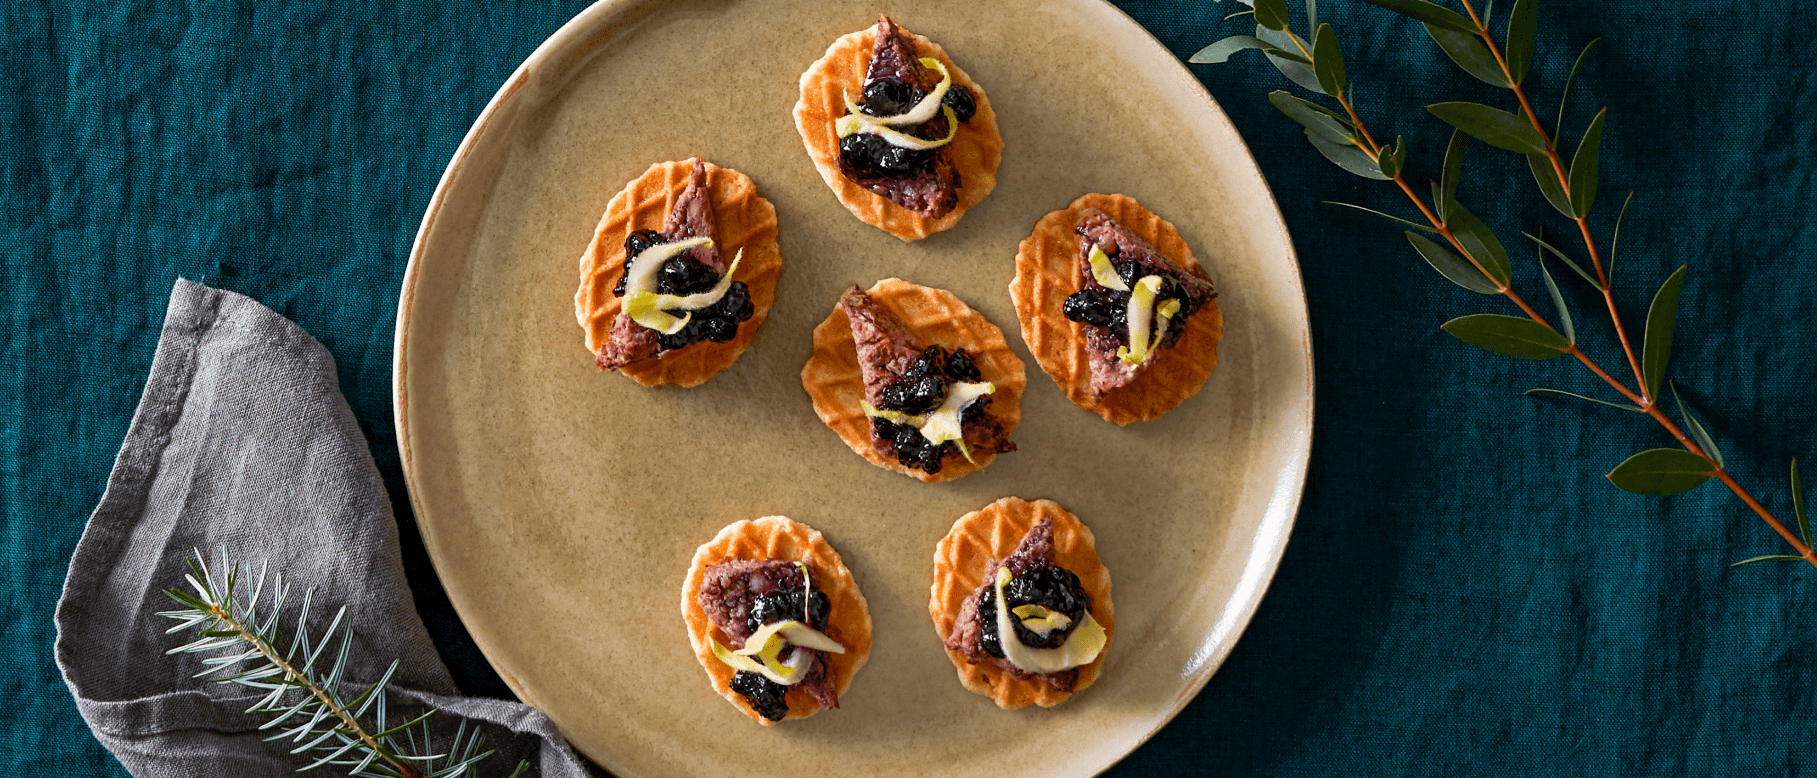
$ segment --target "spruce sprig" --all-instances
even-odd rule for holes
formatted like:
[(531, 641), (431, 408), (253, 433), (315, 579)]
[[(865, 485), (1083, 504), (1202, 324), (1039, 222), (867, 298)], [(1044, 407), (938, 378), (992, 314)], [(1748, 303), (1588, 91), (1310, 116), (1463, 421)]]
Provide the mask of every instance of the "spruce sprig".
[[(247, 597), (240, 597), (241, 567), (223, 550), (219, 561), (212, 569), (197, 550), (186, 578), (194, 593), (173, 588), (164, 593), (184, 608), (158, 614), (180, 622), (165, 633), (199, 630), (197, 640), (170, 650), (167, 654), (223, 652), (201, 660), (208, 668), (194, 675), (266, 691), (247, 711), (278, 714), (259, 728), (277, 731), (266, 740), (296, 743), (292, 754), (310, 753), (314, 760), (297, 770), (306, 771), (329, 765), (344, 766), (354, 778), (454, 778), (471, 774), (473, 767), (494, 752), (482, 751), (483, 733), (462, 719), (446, 751), (432, 753), (431, 710), (391, 725), (387, 688), (400, 663), (395, 659), (377, 681), (359, 691), (345, 676), (354, 634), (344, 606), (337, 610), (318, 640), (309, 625), (314, 589), (305, 590), (286, 649), (278, 634), (292, 587), (262, 563)], [(509, 778), (517, 778), (529, 770), (528, 762), (520, 762)]]
[[(1681, 447), (1641, 451), (1615, 466), (1605, 477), (1617, 487), (1633, 493), (1666, 496), (1683, 493), (1713, 478), (1719, 480), (1787, 542), (1797, 553), (1759, 556), (1735, 564), (1774, 560), (1801, 560), (1817, 566), (1795, 460), (1792, 467), (1792, 500), (1798, 533), (1791, 531), (1732, 477), (1706, 428), (1677, 401), (1682, 427), (1664, 412), (1662, 382), (1678, 400), (1676, 386), (1665, 380), (1686, 266), (1680, 266), (1652, 297), (1638, 352), (1613, 300), (1613, 271), (1622, 223), (1632, 199), (1631, 193), (1617, 217), (1605, 259), (1588, 221), (1597, 194), (1599, 153), (1608, 110), (1597, 111), (1568, 161), (1560, 152), (1565, 99), (1596, 39), (1579, 54), (1562, 89), (1557, 123), (1548, 129), (1535, 110), (1526, 87), (1537, 30), (1538, 0), (1514, 0), (1500, 41), (1490, 27), (1494, 0), (1479, 10), (1468, 0), (1457, 0), (1464, 13), (1428, 0), (1362, 0), (1418, 21), (1449, 58), (1467, 73), (1514, 96), (1515, 112), (1474, 102), (1445, 102), (1428, 105), (1428, 112), (1454, 128), (1429, 204), (1405, 177), (1407, 149), (1404, 137), (1389, 145), (1376, 141), (1357, 110), (1333, 27), (1319, 22), (1315, 0), (1304, 0), (1310, 42), (1293, 32), (1287, 0), (1243, 0), (1254, 8), (1231, 16), (1253, 15), (1255, 35), (1234, 35), (1210, 44), (1189, 58), (1189, 62), (1215, 65), (1244, 50), (1259, 50), (1290, 82), (1335, 102), (1342, 112), (1281, 90), (1270, 93), (1270, 102), (1301, 126), (1314, 148), (1340, 168), (1368, 179), (1393, 182), (1420, 213), (1425, 224), (1358, 205), (1335, 203), (1385, 217), (1410, 229), (1404, 233), (1416, 252), (1445, 278), (1472, 292), (1505, 297), (1522, 315), (1472, 314), (1444, 323), (1444, 331), (1467, 343), (1504, 356), (1538, 360), (1570, 355), (1629, 402), (1621, 404), (1552, 389), (1531, 389), (1525, 394), (1569, 397), (1644, 414), (1661, 426)], [(1581, 264), (1535, 234), (1540, 271), (1557, 312), (1557, 327), (1514, 291), (1509, 254), (1492, 230), (1458, 201), (1458, 185), (1470, 139), (1524, 156), (1541, 196), (1576, 227), (1589, 261)], [(1570, 268), (1601, 295), (1633, 378), (1632, 385), (1611, 375), (1578, 347), (1574, 322), (1545, 262), (1548, 255)]]

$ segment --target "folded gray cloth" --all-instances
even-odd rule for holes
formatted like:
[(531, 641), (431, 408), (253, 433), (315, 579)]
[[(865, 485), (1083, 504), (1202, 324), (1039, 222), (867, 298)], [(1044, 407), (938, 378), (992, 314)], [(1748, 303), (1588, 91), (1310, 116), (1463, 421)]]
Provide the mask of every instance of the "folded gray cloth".
[(318, 342), (291, 322), (247, 297), (179, 280), (175, 285), (147, 385), (104, 492), (76, 548), (56, 615), (56, 660), (82, 714), (98, 738), (133, 775), (238, 778), (290, 775), (313, 759), (288, 753), (296, 745), (265, 741), (257, 728), (272, 716), (245, 712), (260, 695), (248, 687), (194, 678), (207, 654), (165, 654), (196, 637), (193, 631), (165, 634), (175, 623), (156, 614), (178, 608), (162, 591), (182, 587), (193, 548), (212, 563), (223, 549), (254, 570), (265, 561), (295, 587), (285, 620), (295, 619), (303, 591), (313, 587), (312, 628), (321, 631), (343, 605), (356, 633), (346, 676), (362, 686), (376, 681), (394, 658), (400, 663), (392, 682), (394, 705), (426, 704), (441, 709), (440, 728), (451, 734), (459, 716), (486, 722), (487, 747), (500, 751), (480, 764), (476, 776), (507, 775), (522, 757), (552, 778), (581, 778), (589, 773), (546, 716), (525, 705), (501, 700), (461, 698), (412, 605), (386, 491), (350, 409), (338, 390), (334, 360)]

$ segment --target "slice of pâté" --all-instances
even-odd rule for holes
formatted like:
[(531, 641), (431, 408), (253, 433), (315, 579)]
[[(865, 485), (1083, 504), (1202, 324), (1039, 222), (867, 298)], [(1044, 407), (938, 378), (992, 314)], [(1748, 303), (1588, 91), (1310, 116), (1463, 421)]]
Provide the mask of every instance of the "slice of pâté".
[(936, 547), (929, 610), (936, 630), (965, 688), (994, 700), (1000, 708), (1013, 709), (1032, 704), (1050, 708), (1095, 683), (1104, 664), (1107, 645), (1090, 662), (1057, 673), (1029, 673), (982, 651), (979, 600), (992, 583), (999, 567), (1009, 566), (1017, 573), (1032, 563), (1058, 567), (1074, 575), (1089, 602), (1086, 610), (1102, 630), (1105, 645), (1114, 638), (1115, 618), (1109, 573), (1097, 554), (1094, 535), (1072, 514), (1052, 501), (1007, 497), (961, 517)]
[[(1087, 194), (1038, 220), (1030, 236), (1021, 241), (1016, 259), (1016, 274), (1009, 287), (1025, 342), (1041, 368), (1053, 379), (1075, 405), (1120, 425), (1157, 418), (1199, 392), (1215, 367), (1223, 319), (1209, 280), (1175, 227), (1128, 196), (1117, 194)], [(1182, 328), (1174, 333), (1142, 364), (1117, 364), (1116, 343), (1106, 343), (1107, 330), (1068, 319), (1064, 311), (1066, 300), (1084, 287), (1093, 286), (1087, 258), (1092, 245), (1115, 242), (1154, 273), (1168, 275), (1199, 292), (1201, 300)], [(1154, 266), (1158, 261), (1175, 269)]]
[[(783, 260), (778, 249), (776, 211), (744, 174), (694, 158), (655, 164), (611, 199), (580, 262), (580, 282), (574, 308), (588, 349), (601, 369), (614, 369), (643, 385), (675, 384), (685, 387), (697, 386), (731, 364), (748, 346), (770, 309)], [(713, 247), (694, 247), (682, 253), (723, 274), (735, 255), (740, 257), (732, 279), (743, 284), (753, 311), (748, 319), (736, 325), (736, 335), (723, 343), (705, 339), (668, 351), (659, 347), (657, 334), (623, 314), (623, 286), (627, 238), (640, 231), (657, 232), (667, 241), (698, 237), (712, 237)]]
[[(802, 371), (802, 381), (818, 415), (851, 449), (872, 464), (931, 483), (956, 479), (987, 467), (997, 454), (1014, 449), (1009, 440), (1021, 418), (1020, 396), (1026, 385), (1026, 371), (998, 328), (951, 293), (892, 278), (880, 281), (868, 290), (850, 289), (813, 333), (814, 352)], [(963, 348), (983, 381), (993, 385), (988, 397), (989, 425), (968, 419), (963, 426), (969, 459), (948, 443), (937, 472), (905, 465), (890, 447), (881, 444), (865, 405), (877, 409), (886, 388), (930, 345), (940, 345), (947, 353)]]
[(695, 552), (681, 591), (681, 613), (687, 627), (690, 643), (713, 688), (747, 716), (768, 727), (776, 722), (760, 713), (732, 684), (739, 672), (714, 653), (713, 642), (736, 651), (744, 642), (737, 622), (746, 618), (757, 594), (774, 590), (773, 581), (792, 575), (799, 576), (797, 563), (805, 567), (815, 588), (826, 596), (826, 626), (821, 632), (844, 648), (843, 653), (821, 652), (816, 660), (820, 674), (787, 687), (785, 720), (809, 717), (824, 707), (837, 707), (838, 698), (846, 693), (856, 672), (867, 662), (871, 644), (871, 622), (866, 601), (853, 576), (819, 531), (784, 517), (775, 516), (730, 524)]
[[(902, 29), (886, 16), (875, 26), (840, 37), (800, 78), (800, 97), (792, 114), (812, 162), (841, 203), (858, 218), (907, 242), (951, 228), (994, 188), (1003, 145), (991, 105), (982, 88), (958, 67), (939, 44)], [(925, 93), (942, 79), (937, 69), (922, 64), (923, 57), (935, 60), (950, 74), (953, 89), (962, 88), (971, 96), (973, 114), (954, 129), (951, 141), (937, 149), (931, 165), (917, 165), (912, 175), (879, 176), (868, 164), (862, 170), (841, 162), (840, 120), (848, 115), (847, 100), (867, 106), (866, 84), (879, 78), (894, 79)], [(942, 111), (928, 122), (900, 128), (912, 135), (919, 133), (937, 141), (948, 127)]]

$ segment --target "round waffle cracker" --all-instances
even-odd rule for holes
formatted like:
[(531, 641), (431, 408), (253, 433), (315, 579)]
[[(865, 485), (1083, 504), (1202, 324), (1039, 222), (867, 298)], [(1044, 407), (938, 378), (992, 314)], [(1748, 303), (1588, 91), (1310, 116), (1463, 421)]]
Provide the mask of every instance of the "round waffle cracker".
[[(1029, 530), (1042, 518), (1052, 518), (1056, 565), (1074, 573), (1091, 599), (1091, 615), (1104, 627), (1108, 642), (1115, 632), (1110, 575), (1096, 552), (1094, 535), (1072, 514), (1049, 499), (1030, 501), (1008, 496), (958, 519), (936, 548), (929, 611), (942, 642), (950, 636), (962, 603), (984, 582), (984, 570), (990, 562), (1003, 559), (1016, 549)], [(1015, 679), (1009, 672), (991, 662), (969, 663), (963, 652), (946, 650), (964, 688), (993, 699), (1001, 709), (1016, 709), (1032, 704), (1050, 708), (1091, 685), (1099, 676), (1109, 645), (1095, 660), (1079, 667), (1073, 693), (1058, 691), (1042, 679)]]
[[(745, 351), (770, 309), (782, 261), (777, 242), (778, 224), (773, 206), (757, 193), (755, 185), (745, 174), (709, 163), (704, 164), (717, 225), (717, 244), (727, 265), (742, 247), (744, 255), (733, 279), (746, 283), (755, 313), (740, 325), (735, 339), (725, 343), (702, 341), (652, 359), (640, 360), (618, 370), (641, 385), (677, 384), (683, 387), (696, 387), (733, 362)], [(623, 300), (611, 293), (623, 273), (624, 241), (632, 230), (661, 230), (675, 201), (689, 184), (694, 158), (655, 164), (611, 199), (592, 240), (580, 259), (580, 283), (575, 298), (575, 311), (590, 353), (597, 355), (609, 336)]]
[(1075, 230), (1079, 213), (1088, 208), (1100, 208), (1151, 245), (1166, 259), (1187, 269), (1198, 266), (1191, 251), (1172, 224), (1147, 210), (1132, 198), (1119, 194), (1087, 194), (1073, 201), (1066, 209), (1049, 213), (1037, 222), (1031, 235), (1020, 243), (1016, 260), (1016, 275), (1009, 287), (1025, 343), (1041, 368), (1058, 384), (1073, 404), (1120, 425), (1157, 418), (1199, 392), (1215, 367), (1223, 319), (1215, 297), (1189, 318), (1185, 334), (1172, 346), (1157, 351), (1154, 364), (1129, 384), (1098, 397), (1091, 387), (1084, 325), (1067, 319), (1062, 312), (1065, 299), (1079, 289), (1079, 239)]
[[(782, 560), (806, 562), (812, 566), (815, 584), (828, 598), (830, 607), (826, 635), (846, 648), (846, 654), (824, 654), (828, 674), (839, 697), (845, 694), (857, 670), (867, 662), (871, 644), (871, 621), (866, 601), (849, 569), (817, 530), (779, 515), (752, 520), (740, 521), (723, 528), (713, 540), (697, 548), (682, 587), (681, 610), (696, 657), (708, 675), (713, 689), (735, 705), (742, 713), (766, 726), (775, 724), (757, 713), (729, 684), (736, 671), (713, 655), (710, 641), (717, 638), (724, 645), (728, 636), (717, 633), (697, 599), (708, 566), (732, 560)], [(788, 712), (784, 720), (809, 717), (821, 709), (815, 699), (795, 686), (786, 693)]]
[[(879, 281), (867, 292), (879, 307), (895, 317), (926, 345), (938, 344), (950, 348), (965, 348), (970, 352), (984, 379), (996, 384), (989, 410), (1002, 426), (1006, 440), (1013, 433), (1021, 418), (1020, 396), (1027, 384), (1025, 367), (1009, 348), (1001, 330), (949, 292), (890, 278)], [(816, 414), (855, 452), (873, 464), (932, 484), (956, 479), (985, 468), (998, 456), (993, 452), (973, 452), (976, 465), (961, 458), (946, 460), (939, 473), (931, 475), (880, 455), (872, 445), (870, 421), (861, 408), (864, 389), (849, 318), (841, 305), (835, 304), (830, 315), (813, 330), (814, 353), (802, 370), (802, 382), (813, 403)]]
[(876, 26), (840, 37), (800, 78), (800, 98), (793, 110), (796, 127), (817, 170), (842, 204), (859, 219), (908, 242), (952, 228), (969, 208), (982, 201), (994, 188), (1003, 147), (994, 112), (982, 88), (952, 61), (941, 46), (918, 34), (904, 32), (914, 43), (918, 56), (935, 58), (947, 68), (955, 84), (969, 88), (975, 97), (976, 112), (970, 121), (962, 123), (946, 151), (961, 179), (957, 204), (949, 213), (929, 220), (845, 178), (838, 165), (839, 138), (834, 124), (846, 113), (845, 98), (849, 93), (855, 101), (860, 96), (876, 38)]

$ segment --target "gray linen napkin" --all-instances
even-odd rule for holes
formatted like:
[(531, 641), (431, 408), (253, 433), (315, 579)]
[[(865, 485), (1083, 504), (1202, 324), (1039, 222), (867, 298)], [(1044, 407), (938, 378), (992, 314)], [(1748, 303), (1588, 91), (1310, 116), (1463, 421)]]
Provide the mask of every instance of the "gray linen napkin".
[(198, 548), (212, 564), (222, 548), (253, 568), (266, 561), (295, 587), (286, 619), (293, 619), (304, 589), (315, 587), (312, 626), (318, 632), (343, 604), (356, 634), (346, 677), (360, 684), (374, 683), (394, 658), (401, 662), (392, 684), (395, 704), (421, 703), (446, 711), (436, 717), (450, 734), (459, 716), (486, 722), (487, 746), (500, 751), (481, 764), (477, 776), (504, 775), (523, 757), (551, 778), (581, 778), (589, 773), (544, 714), (516, 702), (460, 697), (416, 612), (402, 567), (397, 532), (384, 487), (350, 409), (338, 390), (333, 358), (317, 341), (285, 318), (247, 297), (178, 279), (172, 294), (149, 379), (103, 495), (75, 550), (56, 616), (56, 660), (82, 714), (98, 738), (134, 776), (235, 777), (290, 775), (310, 761), (256, 730), (269, 716), (244, 712), (259, 696), (246, 687), (193, 678), (205, 655), (164, 653), (194, 638), (194, 633), (164, 634), (174, 623), (155, 614), (176, 608), (162, 590), (184, 586), (185, 560)]

